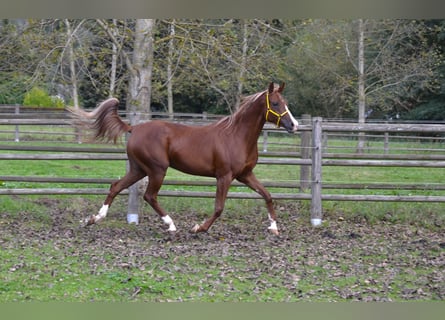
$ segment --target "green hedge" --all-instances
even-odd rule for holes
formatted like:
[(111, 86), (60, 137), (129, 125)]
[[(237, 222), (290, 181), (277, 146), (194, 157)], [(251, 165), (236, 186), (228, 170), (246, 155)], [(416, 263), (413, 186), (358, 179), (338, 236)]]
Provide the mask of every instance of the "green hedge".
[(63, 108), (64, 106), (64, 101), (57, 97), (49, 95), (46, 90), (38, 87), (34, 87), (26, 93), (24, 98), (23, 105), (26, 106), (50, 107), (54, 107)]

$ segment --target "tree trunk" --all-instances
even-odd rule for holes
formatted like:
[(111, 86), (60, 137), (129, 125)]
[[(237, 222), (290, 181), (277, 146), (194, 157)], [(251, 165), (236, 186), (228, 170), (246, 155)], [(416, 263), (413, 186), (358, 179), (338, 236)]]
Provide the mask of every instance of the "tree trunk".
[(172, 59), (174, 52), (174, 48), (175, 26), (175, 20), (173, 19), (171, 24), (170, 27), (170, 36), (168, 52), (167, 76), (167, 101), (169, 117), (171, 119), (173, 119), (173, 92), (172, 85), (173, 73), (172, 69), (173, 59)]
[(78, 95), (77, 84), (77, 80), (75, 64), (75, 59), (72, 42), (73, 42), (73, 32), (71, 28), (71, 26), (68, 19), (64, 20), (67, 30), (67, 42), (66, 44), (68, 52), (68, 57), (70, 70), (71, 90), (72, 97), (73, 101), (73, 106), (76, 108), (80, 107), (79, 106)]
[[(73, 102), (73, 108), (79, 108), (78, 92), (77, 87), (77, 78), (75, 64), (75, 59), (73, 47), (72, 42), (73, 44), (73, 31), (70, 24), (69, 20), (65, 18), (64, 22), (66, 27), (67, 39), (66, 45), (68, 53), (69, 67), (70, 71), (71, 91)], [(79, 144), (83, 143), (82, 142), (82, 134), (81, 129), (77, 128), (75, 129), (76, 135), (76, 139)]]
[[(151, 112), (150, 104), (151, 100), (151, 86), (153, 62), (153, 55), (154, 49), (153, 36), (155, 24), (155, 19), (137, 19), (136, 22), (133, 55), (133, 60), (130, 67), (129, 98), (127, 101), (127, 110), (131, 125), (137, 124), (142, 118), (142, 113), (147, 114), (147, 118), (150, 118)], [(140, 197), (140, 180), (129, 188), (129, 195), (127, 217), (128, 223), (139, 223), (138, 217)]]
[[(118, 49), (117, 45), (113, 42), (112, 43), (112, 57), (111, 66), (110, 77), (109, 92), (109, 96), (110, 98), (114, 96), (115, 87), (116, 79), (117, 58), (118, 56)], [(113, 18), (113, 27), (112, 31), (114, 36), (116, 36), (116, 32), (117, 33), (115, 28), (117, 24), (117, 20)]]
[(247, 22), (246, 20), (242, 20), (242, 28), (243, 35), (242, 48), (242, 52), (241, 61), (238, 79), (238, 84), (236, 100), (236, 109), (239, 106), (242, 94), (244, 79), (245, 73), (247, 66), (247, 62), (248, 40), (248, 35)]
[(151, 117), (151, 110), (150, 106), (151, 102), (151, 87), (154, 45), (153, 36), (155, 24), (155, 19), (136, 19), (135, 36), (133, 52), (133, 59), (131, 67), (129, 86), (129, 96), (127, 108), (130, 114), (130, 118), (139, 112), (143, 112), (147, 115), (147, 119)]
[[(358, 23), (359, 23), (358, 61), (358, 115), (358, 123), (364, 123), (365, 121), (366, 96), (365, 89), (365, 72), (364, 41), (364, 31), (363, 20), (359, 19)], [(365, 136), (363, 132), (359, 132), (358, 136), (357, 153), (363, 153), (366, 140)]]

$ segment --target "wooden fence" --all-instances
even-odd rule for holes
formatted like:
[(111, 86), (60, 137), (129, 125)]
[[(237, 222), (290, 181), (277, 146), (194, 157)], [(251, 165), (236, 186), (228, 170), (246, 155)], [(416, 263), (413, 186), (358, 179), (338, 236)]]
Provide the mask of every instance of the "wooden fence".
[[(290, 182), (266, 182), (265, 187), (287, 188), (293, 192), (272, 193), (274, 199), (297, 200), (311, 200), (311, 223), (318, 226), (322, 220), (322, 201), (394, 201), (421, 202), (445, 202), (445, 195), (394, 195), (330, 194), (325, 190), (336, 189), (375, 189), (388, 190), (394, 188), (401, 190), (424, 190), (428, 188), (437, 191), (445, 191), (445, 184), (436, 184), (429, 186), (414, 183), (400, 184), (387, 183), (363, 184), (349, 181), (345, 183), (323, 183), (322, 175), (323, 167), (329, 166), (390, 167), (420, 167), (445, 168), (445, 154), (442, 143), (438, 142), (438, 148), (421, 154), (388, 153), (389, 138), (398, 139), (405, 135), (423, 138), (415, 134), (429, 135), (433, 137), (445, 134), (445, 126), (441, 124), (347, 123), (328, 122), (318, 117), (312, 118), (303, 116), (299, 129), (302, 143), (298, 146), (292, 146), (292, 151), (273, 151), (268, 141), (268, 133), (280, 131), (266, 125), (262, 139), (262, 150), (258, 164), (300, 166), (300, 181)], [(124, 148), (68, 146), (32, 146), (17, 144), (0, 144), (0, 160), (108, 160), (126, 160)], [(358, 154), (349, 152), (329, 152), (333, 149), (327, 147), (332, 136), (337, 134), (349, 138), (359, 133), (370, 133), (385, 140), (383, 152)], [(108, 194), (108, 188), (63, 188), (15, 189), (0, 188), (0, 195), (30, 195), (69, 194), (73, 195), (92, 194)], [(2, 171), (0, 181), (20, 181), (50, 183), (60, 182), (67, 183), (86, 183), (110, 184), (112, 179), (67, 178), (59, 177), (28, 177), (8, 176)], [(71, 123), (67, 119), (8, 118), (0, 118), (0, 125), (40, 125), (67, 126)], [(214, 198), (214, 192), (165, 190), (160, 192), (161, 196)], [(164, 185), (189, 186), (214, 186), (215, 182), (206, 180), (190, 181), (182, 181), (166, 180)], [(254, 199), (261, 198), (254, 192), (229, 192), (228, 198), (241, 198)], [(17, 153), (17, 151), (32, 151), (40, 153)], [(392, 133), (398, 134), (393, 138)], [(301, 190), (295, 193), (295, 189)]]
[[(37, 107), (26, 107), (18, 105), (0, 105), (0, 125), (9, 125), (14, 127), (4, 130), (0, 130), (0, 134), (10, 134), (15, 142), (22, 140), (29, 140), (32, 135), (46, 136), (45, 141), (53, 141), (50, 136), (54, 136), (54, 130), (30, 130), (29, 126), (39, 125), (52, 126), (56, 126), (70, 124), (70, 120), (68, 112), (61, 108)], [(187, 124), (205, 124), (220, 119), (222, 115), (209, 114), (205, 112), (201, 113), (178, 113), (170, 114), (163, 112), (152, 112), (148, 115), (138, 113), (129, 115), (127, 112), (119, 112), (122, 117), (132, 116), (138, 119), (163, 119), (175, 122), (179, 122)], [(56, 137), (57, 141), (66, 141), (68, 142), (75, 141), (79, 143), (82, 141), (82, 136), (73, 128), (70, 130), (65, 130), (58, 132)]]

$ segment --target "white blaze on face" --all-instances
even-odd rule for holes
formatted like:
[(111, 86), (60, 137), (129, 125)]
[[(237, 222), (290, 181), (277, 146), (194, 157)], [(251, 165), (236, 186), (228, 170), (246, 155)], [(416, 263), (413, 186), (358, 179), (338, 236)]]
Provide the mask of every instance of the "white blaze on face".
[(297, 131), (298, 126), (298, 122), (294, 117), (288, 108), (287, 104), (286, 106), (285, 104), (285, 108), (289, 115), (293, 125), (292, 131), (294, 132)]

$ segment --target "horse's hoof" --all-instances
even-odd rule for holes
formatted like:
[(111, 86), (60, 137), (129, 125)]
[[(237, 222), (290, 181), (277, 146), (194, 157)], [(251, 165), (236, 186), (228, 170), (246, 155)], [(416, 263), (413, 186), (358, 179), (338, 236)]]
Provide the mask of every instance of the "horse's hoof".
[(278, 229), (273, 229), (269, 228), (269, 230), (268, 228), (269, 232), (276, 236), (280, 235), (279, 234), (279, 233)]
[(172, 231), (166, 230), (164, 233), (165, 239), (166, 241), (170, 241), (178, 239), (178, 232), (174, 231)]
[(201, 225), (197, 224), (191, 229), (190, 228), (190, 232), (193, 233), (198, 233), (200, 230), (200, 226)]
[(169, 232), (173, 233), (177, 231), (177, 229), (175, 225), (173, 223), (172, 226), (171, 224), (167, 230)]
[(89, 225), (95, 224), (95, 220), (94, 216), (92, 216), (90, 217), (85, 219), (84, 222), (84, 227), (91, 226)]

